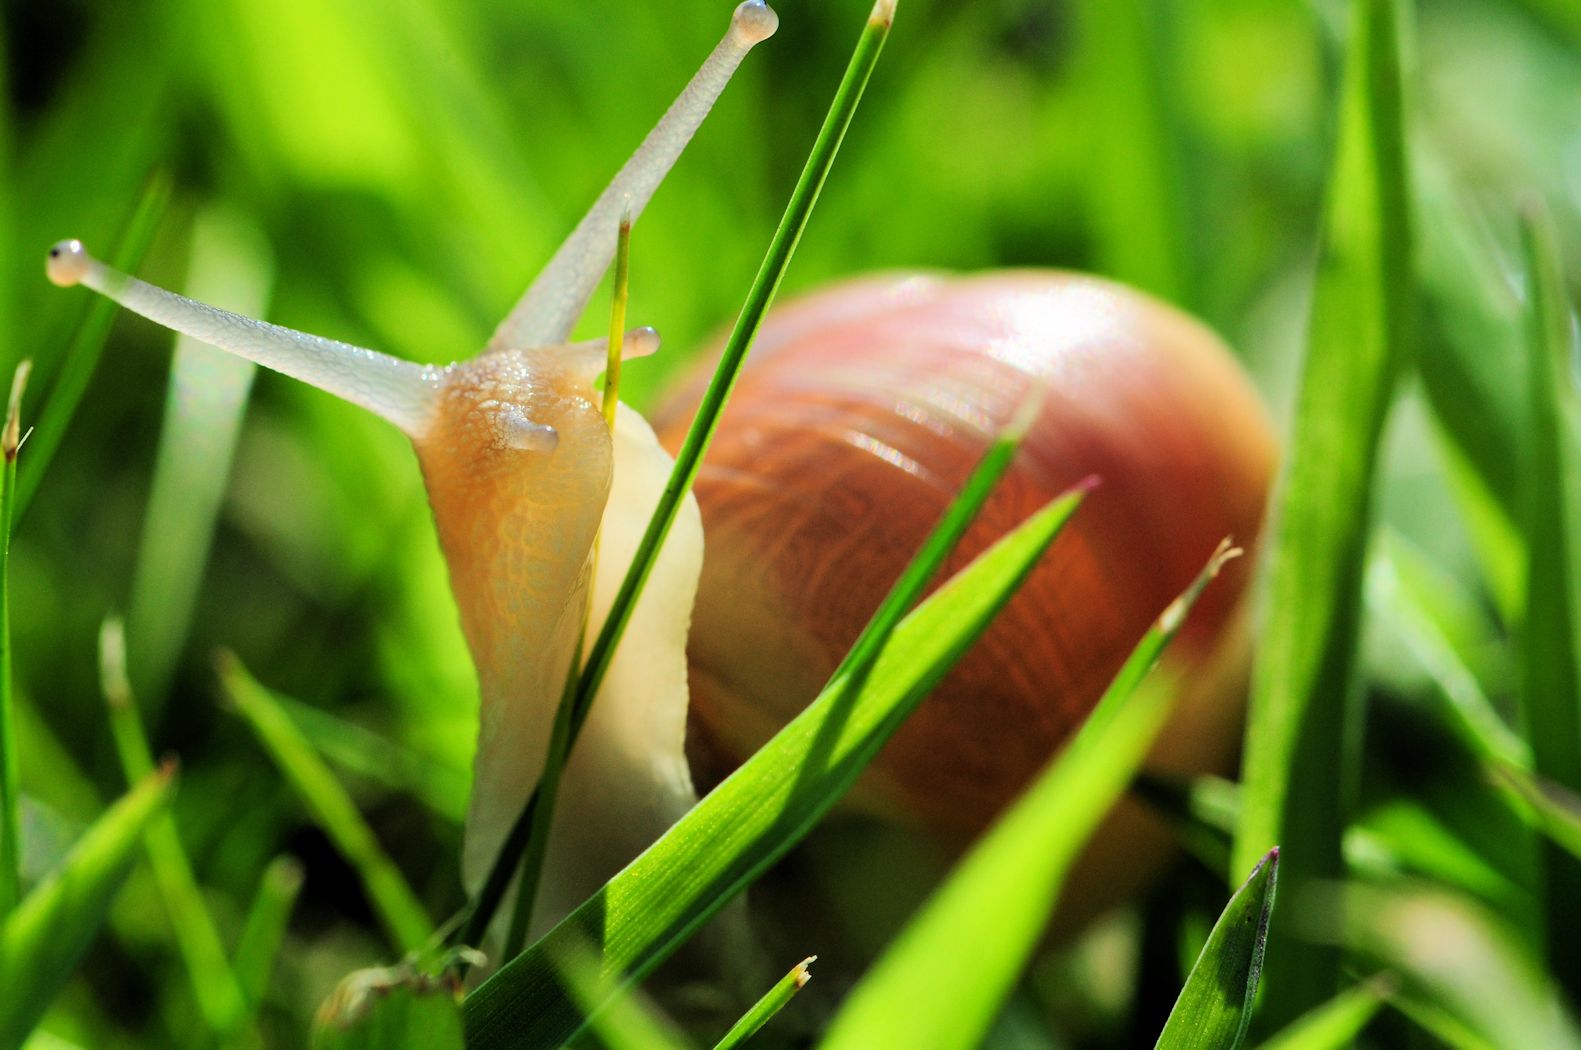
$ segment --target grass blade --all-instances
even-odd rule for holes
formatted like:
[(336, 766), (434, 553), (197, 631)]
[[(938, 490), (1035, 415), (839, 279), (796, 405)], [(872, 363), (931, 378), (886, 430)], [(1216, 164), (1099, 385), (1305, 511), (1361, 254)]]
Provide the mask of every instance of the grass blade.
[(326, 834), (359, 876), (369, 901), (394, 946), (405, 953), (425, 946), (435, 929), (419, 901), (362, 817), (354, 802), (271, 694), (255, 681), (232, 655), (221, 654), (219, 671), (222, 687)]
[[(126, 628), (133, 644), (131, 673), (151, 724), (157, 725), (169, 678), (189, 631), (194, 604), (207, 559), (238, 436), (257, 365), (184, 336), (176, 339), (152, 482), (139, 545)], [(186, 295), (255, 317), (265, 316), (273, 264), (256, 231), (241, 220), (212, 209), (199, 215), (194, 225)]]
[(249, 1012), (255, 1012), (265, 996), (271, 974), (285, 938), (291, 914), (303, 882), (302, 866), (294, 857), (276, 857), (265, 870), (236, 946), (232, 966)]
[[(1519, 1050), (1541, 1046), (1545, 1050), (1574, 1050), (1581, 1045), (1581, 1031), (1567, 1009), (1560, 988), (1518, 936), (1495, 915), (1454, 894), (1426, 886), (1370, 886), (1354, 880), (1341, 890), (1332, 922), (1343, 929), (1347, 948), (1360, 958), (1388, 969), (1400, 979), (1400, 1007), (1425, 1024), (1457, 1032), (1456, 1043)], [(1304, 921), (1316, 921), (1322, 909), (1311, 907)], [(1408, 1003), (1427, 1006), (1425, 1011), (1407, 1007)]]
[(1489, 762), (1531, 768), (1531, 751), (1523, 739), (1506, 724), (1469, 665), (1469, 658), (1449, 620), (1460, 596), (1449, 591), (1426, 557), (1397, 534), (1384, 530), (1368, 571), (1368, 600), (1390, 619), (1408, 648), (1438, 686), (1446, 722), (1474, 754)]
[(896, 0), (879, 0), (873, 8), (758, 273), (728, 339), (719, 364), (676, 459), (675, 468), (604, 625), (589, 651), (587, 664), (578, 685), (575, 729), (580, 727), (642, 589), (653, 562), (695, 477), (741, 366), (800, 239), (891, 28)]
[(1157, 685), (1137, 690), (1183, 622), (1193, 603), (1226, 561), (1240, 552), (1222, 544), (1194, 583), (1151, 626), (1072, 741), (974, 848), (852, 992), (821, 1043), (825, 1050), (879, 1046), (927, 1046), (936, 1050), (979, 1045), (1045, 927), (1070, 864), (1135, 774), (1170, 710), (1175, 690)]
[(1278, 878), (1279, 851), (1276, 846), (1258, 864), (1241, 888), (1233, 895), (1210, 934), (1168, 1018), (1156, 1046), (1165, 1050), (1237, 1050), (1244, 1043), (1254, 1009)]
[(1303, 1015), (1290, 1025), (1259, 1045), (1258, 1050), (1342, 1050), (1350, 1046), (1377, 1013), (1390, 993), (1394, 982), (1387, 974), (1358, 985)]
[[(856, 110), (892, 24), (896, 0), (876, 1), (785, 211), (731, 333), (718, 366), (680, 450), (672, 474), (603, 625), (588, 652), (571, 707), (567, 748), (573, 746), (660, 550), (697, 473), (754, 336), (778, 288)], [(533, 823), (548, 824), (548, 814), (538, 818), (539, 800), (536, 791), (508, 834), (461, 933), (462, 943), (477, 943), (486, 930), (528, 846)]]
[[(46, 400), (40, 412), (27, 471), (20, 475), (15, 499), (14, 518), (19, 520), (24, 516), (69, 427), (98, 362), (118, 306), (103, 297), (94, 297), (87, 307), (58, 368)], [(149, 246), (170, 199), (171, 181), (162, 171), (151, 176), (112, 253), (110, 264), (123, 271), (134, 270)]]
[[(173, 815), (163, 811), (151, 818), (144, 839), (145, 850), (203, 1018), (214, 1032), (229, 1032), (242, 1020), (243, 997), (177, 831)], [(135, 784), (154, 772), (154, 761), (125, 671), (124, 637), (119, 621), (106, 620), (100, 633), (100, 674), (116, 748), (129, 784)]]
[[(1341, 838), (1354, 789), (1360, 714), (1354, 680), (1374, 469), (1395, 382), (1407, 353), (1412, 280), (1397, 0), (1354, 0), (1338, 142), (1329, 193), (1296, 421), (1282, 480), (1269, 568), (1269, 618), (1255, 665), (1243, 771), (1243, 805), (1231, 870), (1246, 871), (1274, 844), (1282, 845), (1288, 883), (1342, 876)], [(1334, 948), (1297, 944), (1275, 929), (1271, 943), (1266, 1020), (1281, 1025), (1337, 991), (1338, 959)]]
[[(1570, 367), (1571, 312), (1565, 296), (1562, 266), (1550, 220), (1535, 207), (1522, 218), (1522, 239), (1528, 276), (1528, 426), (1522, 482), (1523, 524), (1527, 542), (1526, 602), (1519, 644), (1521, 714), (1537, 774), (1572, 792), (1581, 791), (1581, 670), (1577, 649), (1581, 621), (1573, 604), (1570, 532), (1575, 528), (1566, 491), (1580, 466), (1568, 452), (1564, 423), (1575, 399)], [(1549, 961), (1563, 982), (1581, 981), (1581, 942), (1573, 935), (1581, 926), (1581, 865), (1575, 857), (1549, 843), (1544, 855)]]
[(0, 921), (9, 915), (21, 897), (20, 777), (14, 706), (9, 586), (9, 548), (15, 508), (16, 464), (23, 436), (20, 421), (20, 406), (31, 364), (23, 360), (14, 373), (0, 445), (4, 462), (0, 469)]
[(1086, 198), (1100, 271), (1178, 304), (1192, 303), (1192, 276), (1200, 271), (1193, 265), (1188, 210), (1191, 173), (1182, 162), (1179, 101), (1172, 89), (1170, 64), (1180, 53), (1179, 41), (1169, 39), (1174, 20), (1153, 0), (1085, 0), (1075, 8), (1085, 126), (1091, 136), (1091, 158), (1081, 167), (1086, 177)]
[(77, 963), (94, 936), (132, 864), (149, 822), (168, 803), (175, 767), (167, 765), (145, 779), (111, 807), (85, 833), (58, 869), (43, 879), (0, 927), (0, 1046), (18, 1046), (76, 970)]
[(747, 1011), (715, 1045), (714, 1050), (734, 1050), (742, 1045), (784, 1008), (811, 978), (809, 968), (818, 956), (809, 956), (792, 969)]
[(531, 948), (508, 964), (468, 998), (465, 1009), (470, 1045), (487, 1048), (508, 1045), (557, 1046), (585, 1025), (583, 1015), (558, 982), (553, 959), (558, 945), (584, 939), (601, 948), (600, 969), (618, 987), (644, 976), (722, 906), (804, 836), (850, 786), (887, 739), (989, 623), (1034, 566), (1082, 500), (1080, 490), (1053, 501), (944, 584), (897, 627), (859, 689), (845, 675), (834, 680), (809, 707), (604, 888)]

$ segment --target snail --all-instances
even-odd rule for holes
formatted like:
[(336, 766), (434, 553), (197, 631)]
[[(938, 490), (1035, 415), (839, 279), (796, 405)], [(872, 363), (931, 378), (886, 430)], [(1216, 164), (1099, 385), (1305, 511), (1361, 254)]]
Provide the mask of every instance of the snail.
[[(926, 275), (867, 278), (771, 314), (698, 482), (671, 530), (565, 770), (537, 909), (550, 919), (571, 909), (658, 836), (697, 799), (686, 751), (689, 707), (703, 775), (717, 778), (808, 700), (950, 497), (981, 447), (1037, 377), (1052, 393), (1017, 467), (958, 554), (955, 566), (1070, 483), (1095, 472), (1105, 481), (1044, 567), (970, 659), (885, 750), (863, 791), (870, 804), (906, 813), (956, 844), (980, 829), (1083, 715), (1129, 647), (1226, 535), (1253, 541), (1274, 456), (1265, 418), (1230, 356), (1204, 328), (1162, 305), (1093, 278), (1027, 273), (954, 281)], [(659, 439), (674, 447), (689, 417), (679, 397), (659, 415), (660, 436), (624, 404), (608, 427), (595, 389), (606, 347), (565, 342), (613, 255), (620, 220), (640, 213), (749, 49), (775, 31), (776, 15), (760, 0), (738, 5), (724, 39), (476, 357), (445, 367), (421, 366), (363, 348), (242, 317), (163, 291), (101, 264), (74, 240), (51, 248), (47, 272), (58, 285), (83, 284), (154, 320), (373, 410), (405, 433), (415, 446), (482, 696), (475, 777), (464, 837), (463, 878), (475, 890), (540, 774), (552, 722), (591, 596), (587, 630), (597, 633), (673, 463)], [(1234, 675), (1233, 627), (1242, 577), (1232, 569), (1177, 642), (1183, 666)], [(1181, 715), (1197, 731), (1171, 744), (1185, 768), (1215, 766), (1233, 745), (1233, 708), (1214, 687), (1201, 711)], [(658, 335), (641, 327), (626, 335), (624, 356), (653, 353)]]
[[(479, 741), (463, 846), (463, 880), (475, 891), (542, 772), (553, 720), (585, 620), (598, 631), (673, 465), (640, 415), (620, 404), (611, 429), (594, 385), (607, 360), (604, 342), (567, 345), (566, 340), (615, 254), (619, 225), (639, 215), (751, 47), (775, 33), (778, 16), (761, 0), (747, 0), (735, 8), (726, 35), (492, 336), (481, 355), (446, 367), (424, 367), (371, 350), (236, 315), (157, 288), (101, 264), (74, 240), (50, 248), (46, 274), (59, 286), (83, 284), (151, 320), (284, 373), (372, 411), (405, 432), (416, 450), (481, 694)], [(703, 548), (696, 504), (688, 499), (664, 544), (565, 770), (536, 911), (550, 919), (570, 910), (667, 829), (696, 799), (683, 750), (687, 697), (684, 645)], [(625, 335), (623, 358), (656, 351), (657, 333), (641, 327)], [(595, 536), (601, 549), (593, 571)]]
[[(848, 282), (777, 307), (762, 328), (695, 483), (708, 543), (690, 641), (693, 770), (705, 784), (734, 768), (813, 697), (987, 446), (1037, 383), (1046, 399), (1020, 455), (944, 572), (958, 568), (1037, 507), (1091, 474), (1102, 480), (1043, 561), (981, 640), (892, 738), (858, 786), (863, 807), (921, 828), (948, 853), (962, 849), (1031, 778), (1086, 715), (1154, 617), (1181, 591), (1225, 535), (1250, 549), (1256, 539), (1276, 458), (1271, 426), (1256, 392), (1224, 344), (1209, 329), (1167, 305), (1103, 279), (1051, 271), (1013, 271), (959, 278), (935, 274), (887, 274)], [(1151, 765), (1160, 772), (1224, 771), (1235, 755), (1246, 650), (1241, 597), (1248, 559), (1230, 567), (1197, 608), (1165, 660), (1187, 686)], [(1093, 884), (1069, 890), (1108, 898), (1139, 880), (1155, 851), (1134, 840), (1139, 821), (1122, 813)], [(663, 444), (677, 448), (702, 387), (700, 375), (683, 384), (652, 417)]]

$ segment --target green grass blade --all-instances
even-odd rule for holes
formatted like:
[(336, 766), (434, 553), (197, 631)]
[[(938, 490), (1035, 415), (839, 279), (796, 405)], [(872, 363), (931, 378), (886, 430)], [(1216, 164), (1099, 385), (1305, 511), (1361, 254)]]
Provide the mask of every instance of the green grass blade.
[[(118, 306), (108, 299), (94, 296), (86, 309), (57, 370), (45, 402), (38, 416), (36, 432), (30, 441), (29, 469), (20, 474), (13, 516), (19, 521), (25, 514), (66, 433), (99, 360)], [(161, 172), (151, 176), (108, 261), (123, 272), (133, 270), (146, 252), (169, 202), (171, 186), (170, 178)]]
[(1350, 1047), (1380, 1009), (1390, 993), (1394, 981), (1385, 975), (1355, 986), (1307, 1013), (1260, 1045), (1257, 1050), (1343, 1050)]
[(1085, 131), (1091, 136), (1089, 159), (1081, 167), (1086, 179), (1086, 196), (1099, 270), (1175, 303), (1190, 304), (1193, 290), (1187, 195), (1190, 173), (1183, 166), (1177, 97), (1171, 91), (1169, 64), (1180, 56), (1179, 42), (1168, 38), (1174, 21), (1156, 0), (1085, 0), (1074, 7)]
[(21, 402), (30, 368), (29, 361), (22, 361), (14, 374), (0, 445), (3, 464), (0, 468), (0, 921), (9, 915), (21, 897), (20, 773), (14, 707), (9, 585), (9, 556), (11, 532), (15, 508), (16, 464), (22, 439), (20, 419)]
[[(751, 343), (776, 292), (819, 195), (890, 30), (896, 0), (877, 0), (862, 34), (727, 343), (718, 366), (680, 450), (674, 468), (599, 633), (588, 651), (570, 712), (566, 747), (573, 746), (660, 550), (697, 473)], [(508, 834), (461, 933), (463, 943), (476, 943), (486, 929), (531, 841), (533, 825), (548, 826), (551, 807), (540, 807), (536, 791)]]
[(600, 969), (619, 985), (642, 978), (720, 908), (805, 835), (853, 783), (878, 750), (1001, 609), (1082, 501), (1079, 490), (1050, 503), (944, 584), (897, 627), (872, 670), (855, 690), (845, 676), (832, 681), (811, 705), (588, 902), (472, 994), (465, 1005), (470, 1045), (487, 1048), (510, 1045), (557, 1046), (583, 1026), (584, 1016), (557, 981), (553, 959), (557, 944), (584, 939), (601, 948)]
[[(581, 612), (583, 618), (552, 727), (544, 767), (532, 799), (521, 815), (527, 821), (527, 835), (512, 913), (507, 930), (503, 958), (513, 958), (525, 945), (528, 926), (536, 904), (560, 783), (574, 736), (576, 686), (581, 672), (592, 599), (590, 592)], [(605, 378), (601, 405), (606, 425), (614, 432), (619, 402), (621, 367), (629, 289), (631, 218), (629, 213), (622, 217), (617, 233), (610, 322), (607, 343)], [(596, 577), (600, 543), (595, 535), (589, 577)]]
[(36, 886), (0, 927), (0, 1037), (0, 1046), (18, 1046), (76, 970), (77, 963), (93, 938), (133, 862), (150, 820), (164, 808), (171, 792), (175, 768), (168, 766), (146, 778), (103, 814), (81, 838), (61, 865)]
[(394, 946), (405, 953), (419, 949), (429, 941), (435, 930), (423, 907), (346, 792), (269, 691), (256, 682), (230, 653), (221, 655), (219, 671), (223, 689), (336, 848), (358, 874), (368, 899)]
[[(1315, 926), (1325, 909), (1333, 926), (1341, 928), (1348, 951), (1365, 963), (1385, 968), (1400, 979), (1400, 1008), (1423, 1023), (1455, 1034), (1455, 1043), (1519, 1050), (1541, 1046), (1545, 1050), (1574, 1050), (1581, 1045), (1581, 1032), (1566, 1006), (1559, 986), (1520, 937), (1497, 916), (1459, 896), (1425, 885), (1371, 886), (1354, 880), (1327, 898), (1327, 910), (1315, 901), (1306, 918), (1318, 936), (1333, 934)], [(1409, 1008), (1408, 1002), (1428, 1007), (1425, 1011)]]
[(673, 471), (601, 631), (589, 651), (587, 664), (578, 686), (575, 728), (579, 728), (597, 691), (657, 554), (697, 473), (751, 343), (778, 288), (852, 120), (891, 28), (896, 0), (877, 0), (866, 24), (765, 257), (729, 337), (718, 366), (680, 450)]
[(938, 1050), (979, 1046), (1044, 929), (1070, 864), (1131, 780), (1168, 715), (1175, 690), (1158, 683), (1137, 689), (1183, 623), (1190, 608), (1226, 560), (1238, 553), (1223, 544), (1187, 591), (1168, 607), (1140, 641), (1077, 735), (956, 868), (951, 876), (856, 987), (832, 1023), (821, 1046), (826, 1050), (880, 1046), (926, 1046)]
[[(1523, 216), (1522, 231), (1529, 295), (1527, 326), (1528, 424), (1522, 481), (1523, 523), (1528, 552), (1524, 619), (1519, 635), (1521, 716), (1537, 774), (1572, 792), (1581, 791), (1581, 666), (1578, 662), (1581, 622), (1574, 605), (1570, 536), (1575, 526), (1566, 492), (1581, 467), (1566, 444), (1565, 420), (1576, 400), (1570, 364), (1572, 314), (1565, 296), (1562, 264), (1551, 222), (1535, 208)], [(1574, 935), (1581, 926), (1581, 865), (1572, 854), (1549, 845), (1544, 856), (1549, 961), (1564, 982), (1581, 981), (1581, 940)]]
[(1561, 785), (1516, 766), (1504, 765), (1493, 767), (1498, 780), (1512, 790), (1530, 809), (1536, 825), (1547, 837), (1551, 843), (1568, 853), (1574, 859), (1581, 860), (1581, 796)]
[[(163, 811), (151, 818), (144, 840), (145, 850), (203, 1018), (214, 1032), (230, 1032), (243, 1015), (243, 997), (185, 851), (172, 814)], [(129, 784), (135, 784), (154, 772), (154, 760), (125, 670), (124, 636), (119, 621), (106, 620), (100, 634), (100, 668), (102, 687), (116, 748)]]
[(591, 1015), (589, 1027), (594, 1042), (608, 1050), (688, 1050), (694, 1045), (638, 991), (622, 992), (613, 986), (609, 976), (600, 971), (597, 954), (585, 943), (577, 945), (567, 943), (559, 946), (557, 958), (561, 980), (584, 1011)]
[(391, 739), (374, 730), (293, 698), (275, 694), (275, 699), (315, 749), (335, 767), (392, 790), (411, 794), (436, 814), (458, 826), (463, 822), (470, 779), (464, 768), (436, 759)]
[[(1354, 0), (1338, 140), (1313, 298), (1309, 339), (1295, 423), (1282, 481), (1271, 550), (1267, 627), (1255, 663), (1243, 774), (1243, 805), (1232, 870), (1249, 870), (1270, 847), (1281, 845), (1288, 883), (1342, 876), (1341, 838), (1354, 789), (1360, 720), (1355, 683), (1365, 557), (1371, 518), (1371, 488), (1380, 440), (1397, 376), (1407, 355), (1412, 288), (1408, 191), (1403, 136), (1397, 0)], [(1271, 942), (1266, 1020), (1282, 1025), (1337, 991), (1339, 961), (1333, 948), (1304, 945), (1284, 937), (1276, 926)]]
[(1399, 536), (1384, 530), (1370, 565), (1367, 583), (1369, 603), (1389, 618), (1407, 646), (1438, 687), (1446, 722), (1472, 751), (1486, 761), (1531, 768), (1531, 753), (1526, 743), (1501, 717), (1469, 664), (1470, 658), (1449, 619), (1459, 597), (1448, 592), (1425, 556)]
[[(169, 678), (189, 631), (192, 614), (257, 365), (185, 336), (176, 339), (152, 482), (140, 540), (126, 627), (131, 643), (131, 674), (152, 724), (157, 724)], [(198, 215), (194, 225), (186, 295), (250, 316), (265, 317), (273, 265), (257, 231), (239, 219), (213, 209)]]
[(282, 856), (274, 859), (265, 870), (236, 946), (232, 965), (249, 1011), (255, 1012), (264, 999), (273, 970), (285, 938), (290, 918), (303, 883), (303, 868), (295, 858)]
[(1237, 1050), (1244, 1043), (1251, 1021), (1263, 965), (1267, 935), (1277, 887), (1279, 852), (1277, 847), (1264, 857), (1226, 906), (1190, 973), (1156, 1045), (1167, 1050)]
[(714, 1050), (734, 1050), (744, 1044), (787, 1005), (811, 978), (809, 968), (818, 956), (810, 956), (799, 963), (781, 979), (744, 1014), (714, 1046)]

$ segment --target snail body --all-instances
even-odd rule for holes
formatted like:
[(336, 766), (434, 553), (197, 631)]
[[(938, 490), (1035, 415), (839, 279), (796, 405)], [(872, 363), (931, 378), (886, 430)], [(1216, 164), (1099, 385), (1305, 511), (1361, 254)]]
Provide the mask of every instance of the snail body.
[[(765, 323), (695, 483), (709, 545), (691, 635), (693, 753), (704, 783), (733, 768), (813, 697), (993, 438), (1035, 386), (1046, 398), (1019, 456), (945, 570), (954, 571), (1040, 505), (1092, 474), (1101, 482), (1005, 611), (875, 760), (858, 791), (866, 806), (921, 826), (952, 851), (965, 845), (1021, 789), (1084, 718), (1141, 635), (1227, 535), (1249, 547), (1257, 537), (1275, 458), (1273, 434), (1259, 399), (1230, 353), (1208, 329), (1173, 308), (1109, 281), (1048, 270), (959, 277), (896, 273), (848, 282), (783, 305)], [(1245, 562), (1231, 566), (1195, 611), (1167, 660), (1193, 684), (1155, 756), (1155, 768), (1201, 771), (1223, 768), (1234, 755), (1240, 701), (1232, 680), (1246, 648), (1237, 628)], [(676, 393), (654, 417), (662, 442), (676, 448), (699, 391), (700, 377)]]

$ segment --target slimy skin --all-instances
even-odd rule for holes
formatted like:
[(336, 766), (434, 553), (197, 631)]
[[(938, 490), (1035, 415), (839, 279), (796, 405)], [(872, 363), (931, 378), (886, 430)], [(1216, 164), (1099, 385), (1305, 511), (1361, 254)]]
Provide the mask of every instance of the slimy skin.
[[(604, 343), (566, 345), (566, 340), (614, 255), (620, 223), (638, 216), (749, 50), (777, 28), (777, 16), (762, 0), (748, 0), (736, 7), (724, 38), (494, 334), (482, 355), (441, 368), (417, 365), (371, 350), (250, 319), (162, 290), (103, 265), (74, 240), (51, 248), (46, 273), (58, 286), (85, 285), (158, 323), (316, 386), (376, 413), (406, 432), (417, 452), (466, 639), (477, 669), (481, 696), (479, 740), (463, 848), (463, 880), (475, 891), (542, 773), (550, 732), (593, 589), (591, 630), (597, 632), (673, 465), (640, 415), (620, 405), (612, 433), (602, 414), (596, 381), (607, 355)], [(565, 771), (545, 868), (538, 925), (565, 914), (653, 841), (696, 800), (683, 750), (688, 694), (684, 649), (702, 556), (701, 523), (689, 495), (649, 578)], [(645, 327), (626, 334), (622, 357), (642, 356), (657, 349), (657, 333)], [(603, 531), (596, 582), (592, 577), (592, 550)]]

